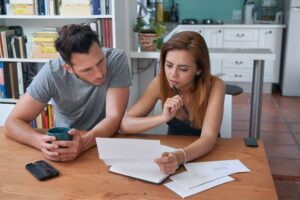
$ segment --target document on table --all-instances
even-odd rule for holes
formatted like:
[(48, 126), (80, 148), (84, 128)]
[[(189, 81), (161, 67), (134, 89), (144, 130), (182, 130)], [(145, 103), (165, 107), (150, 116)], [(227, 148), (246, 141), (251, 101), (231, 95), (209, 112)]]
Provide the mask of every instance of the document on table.
[(97, 148), (98, 148), (99, 158), (104, 160), (105, 164), (111, 166), (109, 170), (111, 172), (120, 174), (143, 180), (154, 183), (160, 183), (169, 176), (161, 172), (158, 166), (154, 161), (154, 159), (159, 158), (162, 152), (170, 152), (175, 150), (174, 148), (162, 145), (160, 145), (160, 140), (153, 140), (131, 139), (109, 138), (96, 138)]
[(182, 173), (171, 176), (170, 179), (172, 180), (182, 187), (186, 189), (192, 189), (192, 188), (208, 182), (214, 180), (230, 175), (235, 173), (244, 172), (249, 172), (250, 170), (238, 160), (223, 160), (225, 161), (221, 161), (201, 162), (187, 163), (184, 165), (187, 170), (187, 171)]
[(229, 176), (226, 176), (221, 178), (205, 183), (207, 184), (203, 184), (188, 190), (189, 189), (182, 188), (181, 186), (177, 185), (177, 183), (173, 181), (165, 184), (164, 185), (176, 193), (183, 198), (190, 196), (203, 191), (217, 186), (234, 180), (233, 178)]
[(212, 174), (212, 173), (216, 174), (220, 173), (224, 173), (228, 175), (235, 173), (246, 172), (250, 172), (250, 170), (239, 160), (223, 160), (219, 161), (199, 162), (187, 163), (184, 165), (187, 170), (190, 171), (196, 172), (198, 174), (203, 175)]
[(113, 138), (96, 138), (97, 146), (100, 159), (106, 160), (114, 159), (129, 160), (133, 159), (134, 160), (154, 160), (154, 159), (159, 157), (161, 153), (160, 150), (160, 141), (158, 140), (149, 140), (135, 139)]
[(172, 176), (169, 178), (173, 181), (164, 185), (172, 190), (182, 197), (184, 198), (197, 193), (208, 189), (224, 183), (235, 180), (228, 175), (241, 172), (250, 172), (250, 170), (238, 160), (224, 160), (222, 161), (200, 162), (188, 163), (184, 164), (187, 171)]

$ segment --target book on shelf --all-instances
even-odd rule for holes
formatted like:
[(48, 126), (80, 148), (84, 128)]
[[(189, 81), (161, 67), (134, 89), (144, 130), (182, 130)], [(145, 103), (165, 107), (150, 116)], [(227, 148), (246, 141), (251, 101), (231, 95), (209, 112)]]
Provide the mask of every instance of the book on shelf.
[(36, 8), (38, 15), (46, 15), (45, 1), (43, 0), (36, 0), (37, 2), (37, 10)]
[(6, 1), (8, 0), (1, 0), (0, 3), (0, 14), (2, 15), (6, 15), (7, 14), (6, 9)]
[(105, 19), (96, 19), (97, 32), (99, 40), (102, 46), (105, 47), (111, 48), (113, 47), (112, 34), (112, 20), (108, 18), (103, 18)]
[(3, 58), (26, 58), (26, 50), (25, 46), (26, 40), (26, 36), (23, 36), (23, 31), (22, 27), (18, 26), (9, 26), (7, 27), (0, 27), (0, 57)]
[(1, 94), (0, 98), (10, 98), (19, 99), (21, 95), (25, 93), (26, 89), (29, 85), (33, 79), (33, 77), (37, 74), (37, 70), (35, 66), (36, 65), (32, 63), (10, 62), (0, 62), (0, 75), (1, 81), (0, 79)]
[(39, 31), (34, 33), (32, 51), (32, 58), (55, 58), (59, 56), (58, 52), (56, 51), (54, 43), (58, 36), (58, 34), (55, 27), (48, 30), (50, 31)]
[(91, 5), (61, 5), (60, 8), (60, 15), (63, 16), (88, 16), (92, 15)]
[(16, 63), (17, 67), (17, 81), (18, 79), (17, 83), (18, 82), (19, 95), (20, 97), (23, 93), (24, 95), (24, 83), (23, 74), (22, 63), (18, 62)]
[(39, 115), (32, 121), (31, 126), (34, 128), (39, 128), (46, 129), (53, 128), (54, 126), (53, 120), (54, 122), (53, 108), (51, 104), (47, 104)]
[(113, 47), (112, 40), (112, 24), (111, 22), (112, 20), (108, 18), (105, 18), (101, 20), (102, 26), (102, 33), (103, 45), (106, 47), (111, 48)]
[(61, 0), (61, 5), (90, 5), (90, 0)]
[(4, 98), (6, 97), (5, 94), (5, 88), (4, 77), (4, 73), (3, 62), (0, 62), (0, 98)]
[(100, 15), (100, 1), (98, 0), (91, 0), (92, 6), (92, 14), (95, 15)]
[(11, 88), (12, 98), (17, 99), (19, 99), (19, 91), (18, 78), (16, 63), (9, 62), (8, 65), (9, 63), (9, 70), (10, 82)]
[(9, 0), (9, 3), (12, 4), (27, 4), (32, 5), (34, 2), (34, 0)]
[(108, 15), (112, 14), (111, 1), (112, 0), (100, 0), (100, 14), (104, 15)]
[(11, 41), (15, 35), (15, 31), (12, 29), (10, 30), (5, 31), (5, 35), (6, 45), (7, 52), (6, 52), (7, 54), (7, 58), (12, 58), (13, 56), (12, 48), (11, 43)]
[(8, 26), (8, 29), (14, 30), (15, 31), (15, 35), (18, 36), (23, 36), (23, 28), (20, 26)]
[(102, 30), (101, 19), (96, 19), (97, 31), (98, 37), (101, 45), (103, 46), (103, 41)]
[(3, 62), (4, 78), (5, 95), (5, 98), (12, 98), (12, 90), (10, 82), (10, 72), (9, 63), (7, 62)]
[(14, 15), (32, 15), (36, 14), (34, 12), (34, 5), (32, 4), (11, 4), (10, 9), (11, 7), (11, 14)]

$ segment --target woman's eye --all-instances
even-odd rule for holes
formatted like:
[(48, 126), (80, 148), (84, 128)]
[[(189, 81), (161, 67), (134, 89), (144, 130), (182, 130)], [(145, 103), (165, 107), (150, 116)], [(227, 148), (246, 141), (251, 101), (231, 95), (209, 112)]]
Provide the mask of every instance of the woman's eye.
[(188, 69), (184, 67), (180, 67), (180, 69), (179, 67), (180, 71), (184, 71), (184, 72), (188, 71)]
[(172, 68), (172, 65), (168, 64), (166, 64), (165, 67), (170, 68)]

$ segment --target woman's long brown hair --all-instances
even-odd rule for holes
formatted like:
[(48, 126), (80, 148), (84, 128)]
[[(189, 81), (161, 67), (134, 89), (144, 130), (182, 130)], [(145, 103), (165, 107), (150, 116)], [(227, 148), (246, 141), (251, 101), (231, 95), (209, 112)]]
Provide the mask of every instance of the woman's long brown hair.
[(193, 127), (197, 128), (201, 128), (204, 118), (208, 102), (209, 95), (214, 77), (210, 73), (210, 65), (208, 49), (206, 44), (202, 36), (196, 32), (189, 31), (185, 31), (176, 34), (169, 40), (164, 44), (161, 50), (160, 57), (160, 71), (159, 76), (161, 89), (160, 87), (161, 102), (164, 104), (167, 98), (174, 96), (166, 78), (165, 67), (164, 69), (166, 57), (168, 52), (174, 50), (186, 50), (193, 53), (197, 67), (201, 72), (200, 77), (195, 75), (194, 82), (194, 86), (191, 91), (192, 97), (189, 106), (188, 104), (189, 115), (189, 119)]

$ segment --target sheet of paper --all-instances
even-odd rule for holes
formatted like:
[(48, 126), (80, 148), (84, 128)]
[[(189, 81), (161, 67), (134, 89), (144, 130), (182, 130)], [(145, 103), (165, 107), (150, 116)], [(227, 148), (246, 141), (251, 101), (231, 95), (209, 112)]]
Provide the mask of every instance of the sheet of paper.
[(160, 141), (158, 140), (151, 140), (135, 139), (113, 138), (96, 138), (97, 147), (99, 155), (99, 158), (105, 160), (117, 159), (124, 160), (140, 160), (138, 159), (145, 160), (153, 160), (161, 156), (161, 150)]
[(187, 171), (171, 176), (170, 179), (172, 180), (178, 185), (187, 190), (191, 189), (200, 185), (208, 182), (214, 180), (227, 176), (227, 174), (223, 174), (217, 173), (219, 174), (214, 174), (200, 175), (194, 172), (188, 171)]
[(172, 152), (177, 149), (164, 145), (160, 145), (160, 140), (153, 140), (131, 139), (109, 138), (96, 138), (97, 147), (99, 155), (99, 158), (103, 160), (105, 164), (111, 166), (109, 170), (111, 172), (120, 174), (143, 180), (148, 181), (154, 183), (160, 183), (169, 176), (160, 172), (159, 166), (153, 161), (160, 157), (163, 152)]
[(164, 185), (176, 193), (183, 198), (184, 198), (209, 189), (217, 186), (234, 180), (233, 178), (229, 176), (225, 176), (225, 177), (220, 178), (206, 183), (188, 190), (178, 185), (173, 181), (165, 184)]
[(124, 175), (143, 180), (154, 183), (161, 183), (164, 179), (168, 177), (169, 176), (161, 172), (158, 166), (155, 162), (147, 161), (137, 163), (135, 162), (129, 162), (120, 164), (115, 164), (110, 167), (109, 171), (120, 174)]
[(243, 172), (247, 172), (251, 171), (238, 160), (225, 160), (223, 161), (200, 162), (198, 162), (185, 164), (187, 171), (182, 173), (171, 176), (170, 179), (172, 180), (178, 185), (186, 189), (192, 189), (192, 188), (216, 179), (236, 173)]
[(223, 160), (221, 161), (199, 162), (188, 163), (184, 164), (185, 168), (189, 171), (192, 171), (200, 175), (205, 175), (215, 173), (221, 174), (225, 174), (229, 175), (235, 173), (246, 172), (250, 172), (250, 170), (239, 160)]

